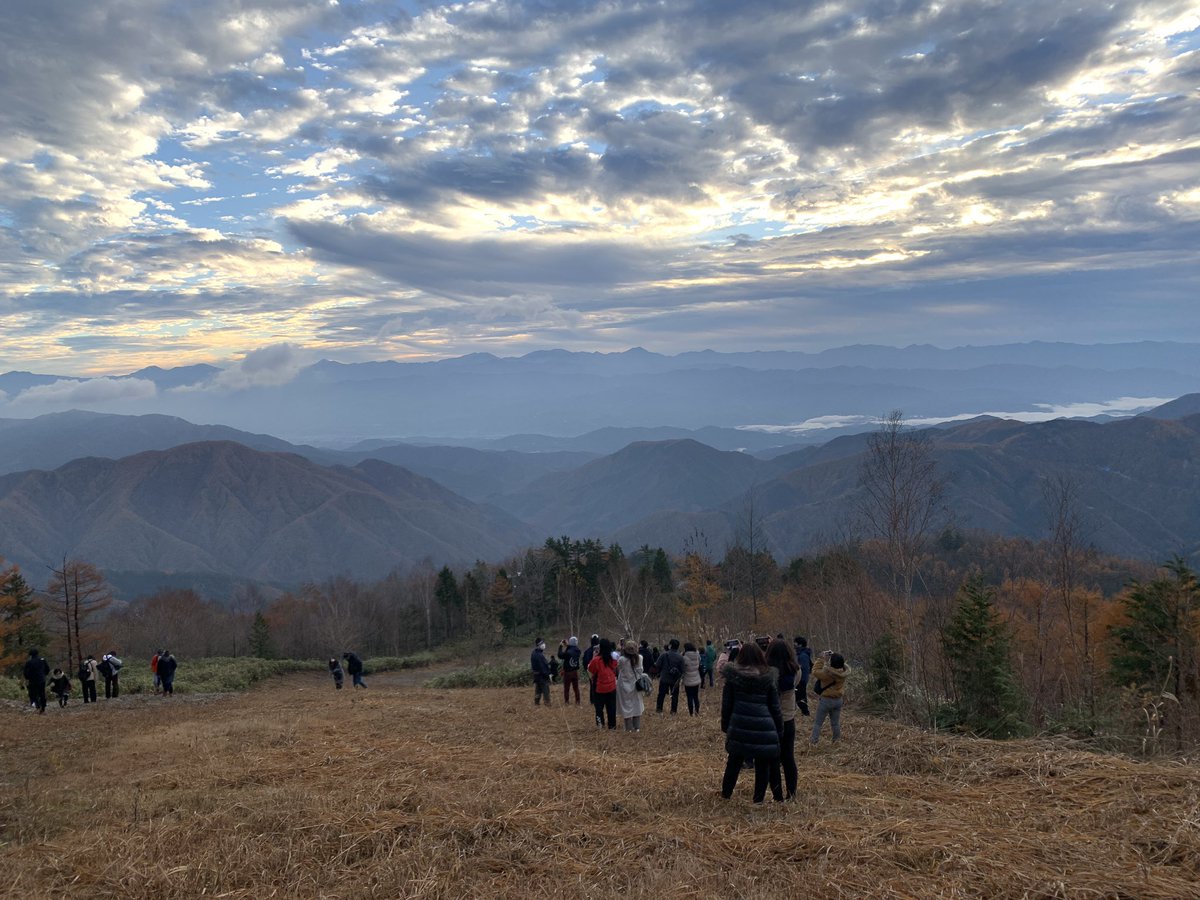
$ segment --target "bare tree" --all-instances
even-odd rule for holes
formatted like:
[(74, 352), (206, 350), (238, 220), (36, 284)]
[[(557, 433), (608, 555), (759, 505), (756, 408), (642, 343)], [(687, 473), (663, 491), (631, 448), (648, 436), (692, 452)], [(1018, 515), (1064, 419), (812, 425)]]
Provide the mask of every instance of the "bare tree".
[(69, 560), (64, 557), (61, 568), (51, 570), (51, 579), (46, 591), (49, 605), (55, 619), (67, 642), (68, 671), (73, 672), (83, 658), (84, 636), (89, 636), (86, 627), (93, 616), (110, 605), (112, 601), (110, 589), (102, 575), (94, 565), (77, 560)]
[(656, 592), (652, 579), (639, 576), (623, 558), (612, 559), (598, 581), (602, 598), (624, 636), (637, 639), (641, 637), (654, 609)]
[(905, 430), (902, 411), (896, 410), (881, 422), (880, 429), (870, 436), (865, 457), (860, 467), (859, 484), (863, 492), (858, 508), (870, 534), (883, 542), (895, 592), (910, 607), (920, 562), (943, 511), (945, 480), (940, 476), (930, 441), (925, 435)]
[(1089, 539), (1090, 529), (1083, 516), (1079, 495), (1080, 489), (1077, 480), (1070, 475), (1058, 474), (1043, 482), (1043, 497), (1046, 510), (1049, 545), (1051, 580), (1067, 621), (1069, 640), (1077, 659), (1081, 661), (1084, 669), (1084, 701), (1094, 721), (1096, 710), (1094, 651), (1091, 640), (1093, 598), (1091, 592), (1080, 589), (1080, 574), (1092, 551)]
[(758, 626), (760, 604), (768, 579), (763, 557), (768, 554), (766, 537), (761, 518), (761, 511), (756, 509), (755, 487), (752, 486), (746, 495), (744, 506), (736, 522), (733, 540), (727, 550), (722, 568), (727, 570), (725, 575), (732, 592), (740, 593), (750, 600), (752, 625)]

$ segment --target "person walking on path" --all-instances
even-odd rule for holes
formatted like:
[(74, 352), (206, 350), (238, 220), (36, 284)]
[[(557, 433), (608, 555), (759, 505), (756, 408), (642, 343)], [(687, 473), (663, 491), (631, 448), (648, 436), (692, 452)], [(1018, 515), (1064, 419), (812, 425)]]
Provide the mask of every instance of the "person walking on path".
[(565, 642), (560, 642), (557, 654), (562, 663), (562, 679), (564, 695), (564, 703), (569, 705), (572, 688), (574, 692), (576, 706), (580, 706), (579, 675), (581, 664), (581, 654), (578, 644), (578, 637), (572, 636)]
[(823, 723), (827, 715), (830, 721), (833, 741), (837, 742), (841, 737), (840, 719), (843, 703), (845, 681), (851, 670), (841, 654), (826, 650), (814, 664), (812, 676), (820, 697), (814, 722), (811, 739), (813, 746), (818, 743)]
[(799, 667), (799, 675), (796, 687), (796, 701), (802, 715), (806, 717), (810, 715), (808, 700), (808, 686), (813, 664), (812, 650), (808, 646), (807, 638), (801, 636), (794, 637), (796, 661)]
[(178, 665), (177, 661), (169, 649), (159, 658), (158, 667), (158, 673), (161, 684), (161, 691), (164, 696), (173, 696), (173, 686), (176, 670)]
[(689, 642), (684, 645), (682, 657), (684, 665), (682, 682), (686, 695), (689, 716), (700, 715), (700, 691), (703, 681), (702, 670), (702, 657), (693, 644)]
[(106, 699), (118, 699), (120, 690), (119, 673), (124, 663), (111, 651), (103, 656), (98, 670), (105, 680), (105, 693)]
[(684, 661), (682, 656), (678, 651), (680, 642), (676, 639), (672, 639), (669, 643), (667, 650), (662, 653), (658, 660), (659, 676), (659, 686), (656, 707), (657, 714), (662, 716), (665, 698), (669, 692), (671, 696), (671, 715), (676, 714), (678, 709), (679, 691), (684, 669)]
[(59, 707), (64, 709), (67, 704), (71, 689), (71, 685), (69, 677), (62, 669), (56, 667), (51, 674), (50, 679), (50, 688), (57, 698)]
[(597, 727), (602, 727), (606, 716), (608, 730), (616, 730), (616, 708), (618, 663), (615, 645), (609, 639), (599, 639), (597, 650), (587, 667), (593, 683), (596, 711)]
[(540, 705), (544, 696), (546, 707), (551, 705), (550, 688), (550, 667), (544, 653), (545, 641), (538, 637), (531, 653), (531, 667), (535, 688), (535, 705)]
[(346, 662), (346, 669), (351, 678), (353, 687), (361, 687), (367, 690), (367, 686), (363, 678), (364, 665), (361, 658), (354, 651), (348, 651), (343, 653), (343, 658)]
[(336, 657), (331, 657), (328, 664), (330, 673), (334, 680), (336, 690), (342, 690), (344, 682), (344, 671)]
[(47, 703), (46, 696), (46, 681), (50, 671), (48, 663), (40, 656), (37, 648), (31, 648), (23, 669), (23, 677), (25, 681), (31, 706), (37, 710), (40, 715), (45, 713)]
[(151, 659), (150, 663), (150, 667), (153, 677), (153, 693), (158, 694), (161, 688), (161, 680), (158, 669), (159, 660), (163, 654), (163, 650), (157, 649)]
[(795, 718), (797, 706), (795, 680), (799, 667), (792, 652), (785, 640), (777, 639), (770, 643), (767, 654), (767, 661), (777, 682), (784, 728), (781, 737), (781, 751), (777, 765), (781, 765), (786, 792), (786, 799), (792, 799), (795, 795), (798, 783), (798, 772), (795, 754)]
[(776, 802), (784, 800), (778, 762), (783, 725), (779, 693), (774, 675), (769, 669), (761, 649), (754, 643), (748, 643), (741, 647), (736, 661), (726, 665), (723, 671), (724, 681), (721, 715), (721, 727), (726, 736), (725, 745), (728, 756), (720, 793), (725, 800), (731, 797), (745, 760), (753, 757), (755, 770), (753, 799), (756, 804), (764, 801), (768, 780)]
[(617, 684), (617, 710), (622, 719), (625, 731), (640, 732), (641, 718), (644, 712), (644, 704), (641, 694), (637, 689), (637, 684), (644, 672), (643, 659), (637, 643), (632, 640), (625, 640), (623, 650), (618, 661)]
[(98, 671), (98, 665), (93, 654), (88, 654), (80, 670), (80, 678), (84, 704), (97, 703), (97, 698), (96, 684)]

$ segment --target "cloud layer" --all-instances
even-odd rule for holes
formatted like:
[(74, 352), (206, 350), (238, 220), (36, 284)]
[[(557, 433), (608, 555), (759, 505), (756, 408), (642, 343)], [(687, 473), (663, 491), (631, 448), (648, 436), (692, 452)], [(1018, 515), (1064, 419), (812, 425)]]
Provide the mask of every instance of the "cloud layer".
[(61, 0), (11, 0), (0, 8), (0, 85), (0, 364), (72, 372), (128, 370), (142, 365), (231, 359), (253, 346), (292, 344), (297, 353), (353, 359), (539, 349), (817, 347), (856, 342), (990, 343), (1026, 339), (1200, 338), (1195, 306), (1200, 238), (1200, 15), (1190, 2), (846, 2), (472, 2), (397, 10), (393, 3), (314, 0), (213, 0), (203, 4), (121, 0), (88, 6)]

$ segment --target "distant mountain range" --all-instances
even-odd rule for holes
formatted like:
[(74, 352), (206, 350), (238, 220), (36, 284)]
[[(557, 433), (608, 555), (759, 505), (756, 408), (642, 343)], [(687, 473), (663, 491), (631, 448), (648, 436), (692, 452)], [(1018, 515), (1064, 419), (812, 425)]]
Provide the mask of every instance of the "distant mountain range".
[[(690, 353), (667, 356), (636, 348), (620, 353), (537, 352), (509, 358), (478, 354), (430, 362), (318, 363), (274, 371), (196, 366), (168, 369), (151, 367), (105, 380), (61, 379), (51, 374), (12, 372), (0, 376), (0, 415), (27, 417), (74, 408), (121, 414), (159, 413), (285, 437), (297, 443), (343, 447), (393, 434), (390, 443), (465, 444), (477, 449), (562, 450), (609, 453), (631, 441), (694, 438), (720, 449), (762, 452), (871, 428), (873, 420), (899, 407), (911, 418), (930, 420), (987, 413), (1033, 413), (1083, 415), (1128, 412), (1200, 389), (1200, 345), (1163, 342), (1106, 345), (1032, 344), (961, 348), (856, 346), (820, 352)], [(549, 441), (587, 434), (592, 441), (550, 445)], [(431, 441), (413, 439), (421, 435), (440, 435)]]
[[(0, 554), (37, 574), (64, 555), (80, 556), (141, 585), (184, 575), (290, 584), (343, 572), (370, 578), (429, 556), (436, 564), (500, 558), (552, 536), (599, 537), (631, 548), (648, 542), (678, 553), (698, 532), (718, 557), (745, 524), (750, 501), (771, 551), (784, 561), (852, 530), (861, 460), (869, 435), (849, 435), (766, 459), (713, 448), (691, 439), (633, 443), (605, 456), (557, 451), (545, 453), (389, 445), (340, 452), (292, 446), (276, 438), (160, 416), (129, 417), (68, 413), (31, 420), (0, 420), (0, 472), (37, 460), (43, 465), (0, 476)], [(948, 483), (946, 512), (957, 527), (1037, 538), (1047, 532), (1042, 487), (1047, 478), (1065, 474), (1075, 481), (1091, 540), (1104, 551), (1157, 561), (1177, 552), (1194, 559), (1200, 551), (1200, 414), (1190, 414), (1186, 396), (1141, 416), (1105, 423), (1065, 420), (1031, 424), (986, 417), (926, 432)], [(56, 456), (81, 456), (56, 467)]]
[(478, 558), (499, 558), (539, 538), (529, 527), (500, 510), (470, 502), (434, 482), (387, 463), (369, 460), (353, 467), (324, 467), (296, 455), (261, 452), (233, 442), (203, 442), (111, 460), (89, 458), (77, 460), (50, 472), (38, 470), (0, 477), (0, 553), (36, 573), (65, 555), (82, 557), (104, 568), (130, 573), (144, 572), (220, 574), (291, 585), (344, 572), (360, 577), (378, 577), (428, 556), (437, 563), (469, 563)]

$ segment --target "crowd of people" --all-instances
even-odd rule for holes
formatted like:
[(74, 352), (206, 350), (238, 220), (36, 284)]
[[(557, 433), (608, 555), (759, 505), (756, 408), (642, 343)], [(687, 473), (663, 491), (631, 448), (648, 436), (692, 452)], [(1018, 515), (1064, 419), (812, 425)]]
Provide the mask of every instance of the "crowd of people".
[[(37, 648), (31, 648), (21, 673), (28, 692), (30, 706), (40, 714), (44, 714), (48, 704), (48, 692), (54, 696), (59, 707), (67, 707), (73, 692), (72, 676), (60, 667), (52, 668)], [(98, 662), (91, 652), (81, 661), (75, 673), (84, 704), (98, 702), (98, 682), (103, 680), (105, 700), (116, 699), (120, 697), (120, 673), (124, 664), (114, 651), (104, 654)], [(173, 696), (177, 660), (169, 650), (157, 650), (150, 661), (154, 694)]]
[[(840, 740), (843, 694), (850, 669), (841, 654), (827, 650), (815, 658), (805, 637), (797, 636), (790, 646), (781, 635), (744, 642), (729, 639), (719, 654), (710, 639), (701, 650), (693, 642), (668, 641), (663, 649), (630, 639), (615, 642), (593, 633), (588, 648), (581, 650), (577, 636), (562, 639), (554, 656), (547, 656), (545, 640), (538, 638), (531, 653), (530, 665), (535, 687), (534, 705), (551, 705), (551, 685), (560, 675), (564, 704), (581, 706), (580, 673), (585, 672), (596, 727), (615, 730), (618, 716), (627, 732), (640, 732), (648, 698), (655, 693), (655, 713), (662, 717), (668, 696), (672, 716), (678, 713), (680, 687), (684, 691), (689, 716), (701, 715), (701, 692), (721, 678), (720, 719), (727, 757), (721, 788), (722, 797), (731, 798), (742, 768), (754, 768), (753, 802), (764, 802), (768, 785), (776, 802), (795, 797), (799, 773), (795, 756), (796, 714), (814, 719), (809, 741), (817, 745), (827, 719), (833, 742)], [(809, 708), (810, 692), (818, 698), (815, 716)]]

